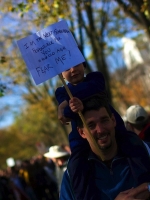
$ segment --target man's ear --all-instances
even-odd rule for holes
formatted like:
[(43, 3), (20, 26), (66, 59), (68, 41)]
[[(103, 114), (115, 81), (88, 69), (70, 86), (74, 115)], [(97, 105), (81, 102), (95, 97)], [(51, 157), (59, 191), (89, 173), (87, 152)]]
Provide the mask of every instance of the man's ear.
[(77, 127), (77, 129), (82, 138), (86, 139), (86, 138), (83, 128)]

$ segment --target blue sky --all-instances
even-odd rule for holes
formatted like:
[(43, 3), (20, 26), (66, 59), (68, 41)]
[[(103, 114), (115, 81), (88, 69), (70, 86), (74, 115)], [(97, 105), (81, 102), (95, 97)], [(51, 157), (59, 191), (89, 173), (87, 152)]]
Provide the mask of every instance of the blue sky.
[(19, 112), (22, 105), (23, 105), (23, 101), (21, 97), (21, 96), (14, 94), (9, 94), (5, 96), (0, 98), (1, 112), (3, 112), (3, 109), (1, 108), (7, 109), (8, 107), (8, 111), (3, 115), (2, 116), (0, 119), (0, 128), (4, 128), (12, 124), (12, 123), (14, 119), (14, 115)]

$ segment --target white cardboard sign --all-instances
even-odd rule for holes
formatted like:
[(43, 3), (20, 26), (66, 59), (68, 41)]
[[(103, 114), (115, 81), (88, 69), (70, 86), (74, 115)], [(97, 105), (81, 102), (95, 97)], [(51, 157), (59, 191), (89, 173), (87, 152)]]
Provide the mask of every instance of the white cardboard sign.
[(84, 57), (83, 56), (78, 48), (77, 44), (72, 34), (69, 29), (66, 21), (62, 20), (45, 28), (40, 31), (20, 40), (17, 41), (17, 43), (23, 58), (36, 84), (39, 84), (59, 74), (68, 69), (81, 63), (85, 61)]

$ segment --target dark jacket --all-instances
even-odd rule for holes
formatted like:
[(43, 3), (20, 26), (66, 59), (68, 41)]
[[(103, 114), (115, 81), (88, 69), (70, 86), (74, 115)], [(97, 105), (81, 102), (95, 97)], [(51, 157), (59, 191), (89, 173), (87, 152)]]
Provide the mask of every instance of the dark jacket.
[[(120, 192), (132, 188), (130, 187), (135, 187), (145, 182), (150, 182), (150, 158), (146, 148), (142, 141), (138, 138), (136, 134), (128, 132), (126, 136), (121, 138), (119, 134), (116, 133), (116, 138), (119, 149), (119, 155), (113, 159), (112, 169), (108, 169), (105, 164), (98, 160), (95, 156), (89, 157), (90, 150), (83, 148), (82, 151), (80, 146), (80, 152), (77, 151), (70, 159), (74, 159), (68, 163), (68, 174), (66, 173), (63, 181), (60, 200), (68, 199), (64, 196), (71, 194), (73, 198), (67, 198), (70, 200), (74, 199), (79, 200), (113, 200)], [(72, 171), (74, 163), (77, 168)], [(115, 173), (111, 175), (111, 171)], [(70, 182), (68, 186), (68, 181)]]

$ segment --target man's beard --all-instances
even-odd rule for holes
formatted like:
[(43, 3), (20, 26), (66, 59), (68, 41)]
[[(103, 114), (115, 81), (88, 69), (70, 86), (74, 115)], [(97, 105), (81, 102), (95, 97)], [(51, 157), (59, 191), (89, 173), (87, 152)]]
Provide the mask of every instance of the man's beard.
[[(99, 144), (98, 140), (97, 143), (100, 150), (104, 151), (110, 149), (112, 145), (112, 139), (109, 144), (106, 145), (108, 146), (103, 145), (105, 146), (101, 146), (101, 144)], [(109, 134), (111, 133), (107, 132), (107, 137), (111, 135)]]
[(110, 149), (112, 145), (112, 141), (110, 141), (110, 143), (106, 146), (102, 146), (98, 144), (99, 149), (103, 151)]

